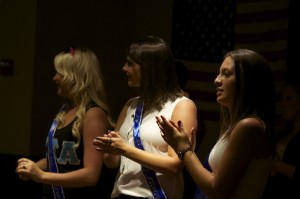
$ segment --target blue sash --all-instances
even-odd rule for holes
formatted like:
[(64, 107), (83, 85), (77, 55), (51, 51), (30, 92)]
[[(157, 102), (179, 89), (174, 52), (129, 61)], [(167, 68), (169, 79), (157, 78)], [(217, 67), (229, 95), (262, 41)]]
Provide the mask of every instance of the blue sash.
[[(160, 186), (160, 185), (155, 172), (143, 166), (142, 165), (142, 170), (150, 188), (155, 199), (166, 199), (165, 193), (164, 192)], [(133, 131), (134, 141), (135, 147), (140, 148), (138, 149), (144, 150), (141, 139), (140, 138), (140, 127), (142, 115), (143, 108), (143, 104), (141, 104), (137, 106), (136, 111), (134, 117), (134, 122)]]
[[(49, 169), (50, 172), (54, 172), (58, 173), (59, 172), (57, 167), (55, 153), (55, 148), (53, 148), (53, 139), (56, 129), (57, 125), (57, 121), (58, 120), (54, 119), (51, 126), (50, 130), (48, 134), (48, 141), (47, 145), (48, 149), (47, 154), (48, 155)], [(60, 186), (52, 186), (52, 188), (54, 196), (55, 199), (62, 199), (66, 198), (64, 196), (63, 188)], [(60, 110), (60, 112), (64, 110), (65, 110), (66, 106), (67, 105), (63, 105)]]

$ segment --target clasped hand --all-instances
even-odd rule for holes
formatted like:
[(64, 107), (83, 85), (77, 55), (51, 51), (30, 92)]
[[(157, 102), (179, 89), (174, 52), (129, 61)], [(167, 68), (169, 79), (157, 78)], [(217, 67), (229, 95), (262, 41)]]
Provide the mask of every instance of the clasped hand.
[(118, 155), (122, 155), (125, 153), (127, 144), (118, 132), (113, 131), (109, 131), (109, 133), (105, 134), (103, 135), (105, 136), (98, 136), (93, 140), (93, 144), (96, 146), (96, 150), (106, 153)]
[(34, 180), (38, 182), (39, 182), (40, 179), (43, 173), (43, 171), (39, 168), (37, 164), (31, 160), (30, 160), (26, 158), (22, 158), (18, 160), (17, 163), (18, 164), (15, 171), (19, 176), (22, 180), (30, 180), (28, 179)]
[(186, 132), (181, 121), (179, 120), (176, 125), (175, 121), (169, 120), (169, 121), (163, 116), (157, 116), (156, 118), (156, 122), (159, 127), (161, 131), (161, 135), (164, 140), (176, 151), (180, 150), (184, 148), (189, 145), (194, 149), (195, 147), (195, 131), (193, 127), (191, 130), (191, 135), (189, 136)]

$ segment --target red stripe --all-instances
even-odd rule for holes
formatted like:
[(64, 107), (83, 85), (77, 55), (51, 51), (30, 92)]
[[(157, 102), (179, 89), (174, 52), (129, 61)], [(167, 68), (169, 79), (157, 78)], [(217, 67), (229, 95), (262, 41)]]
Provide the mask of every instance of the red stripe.
[[(260, 52), (260, 54), (262, 54), (267, 60), (271, 62), (283, 60), (286, 60), (287, 56), (287, 48), (282, 48), (281, 50), (275, 51), (270, 51)], [(285, 69), (285, 66), (281, 67), (284, 69)]]
[(288, 29), (282, 29), (278, 30), (270, 30), (266, 32), (260, 32), (254, 33), (256, 32), (246, 33), (241, 33), (235, 34), (235, 41), (237, 44), (242, 43), (240, 44), (247, 43), (253, 43), (266, 42), (278, 40), (285, 39), (288, 37)]
[(280, 20), (280, 19), (287, 18), (287, 14), (289, 10), (288, 8), (283, 8), (279, 10), (274, 10), (264, 11), (266, 10), (254, 12), (240, 13), (240, 11), (237, 15), (239, 16), (236, 19), (236, 24), (244, 24), (256, 22), (264, 22)]

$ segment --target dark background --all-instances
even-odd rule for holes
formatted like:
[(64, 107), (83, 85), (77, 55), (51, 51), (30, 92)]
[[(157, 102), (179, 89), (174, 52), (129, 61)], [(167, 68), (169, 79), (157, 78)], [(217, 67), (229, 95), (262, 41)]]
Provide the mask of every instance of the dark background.
[[(52, 64), (54, 55), (68, 46), (85, 46), (90, 48), (96, 52), (101, 58), (101, 63), (103, 66), (103, 73), (110, 78), (106, 79), (110, 91), (109, 95), (113, 110), (112, 109), (115, 119), (124, 103), (132, 94), (132, 90), (128, 89), (125, 77), (121, 72), (121, 68), (124, 62), (123, 51), (129, 42), (146, 34), (153, 34), (163, 37), (167, 42), (171, 42), (170, 24), (164, 24), (164, 19), (169, 17), (164, 10), (172, 11), (172, 8), (164, 7), (170, 5), (170, 0), (167, 4), (159, 0), (142, 2), (131, 0), (122, 0), (114, 1), (115, 5), (109, 1), (82, 1), (78, 0), (72, 1), (49, 1), (37, 1), (36, 32), (35, 45), (33, 97), (33, 102), (31, 125), (33, 129), (30, 140), (30, 151), (28, 156), (34, 160), (38, 160), (45, 153), (42, 149), (43, 145), (40, 141), (45, 139), (45, 136), (54, 115), (57, 111), (55, 107), (59, 107), (60, 101), (56, 97), (56, 88), (51, 79), (54, 72)], [(14, 172), (16, 165), (16, 160), (24, 154), (8, 154), (4, 153), (0, 155), (1, 160), (0, 169), (3, 177), (1, 186), (2, 196), (8, 194), (9, 197), (21, 197), (40, 198), (41, 186), (30, 181), (26, 182), (21, 181)], [(290, 0), (288, 40), (288, 47), (286, 79), (299, 79), (299, 60), (298, 62), (299, 33), (297, 21), (299, 13), (295, 4), (295, 0)], [(150, 17), (145, 16), (144, 10), (150, 9), (155, 14)], [(157, 20), (161, 22), (159, 27), (156, 27)], [(155, 9), (156, 6), (160, 6), (160, 9)], [(107, 11), (108, 7), (113, 13)], [(96, 25), (101, 23), (101, 27)], [(49, 66), (44, 64), (49, 62)], [(46, 95), (40, 93), (50, 93)]]

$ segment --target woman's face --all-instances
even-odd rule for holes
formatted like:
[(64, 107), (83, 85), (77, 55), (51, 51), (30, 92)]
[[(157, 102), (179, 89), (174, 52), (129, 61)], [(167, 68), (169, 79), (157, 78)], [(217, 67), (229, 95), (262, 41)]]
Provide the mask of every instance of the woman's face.
[(125, 64), (122, 68), (123, 72), (126, 73), (126, 74), (128, 78), (128, 86), (133, 87), (140, 87), (140, 77), (141, 79), (140, 70), (140, 65), (135, 62), (129, 57), (126, 58), (126, 62)]
[(214, 83), (216, 86), (217, 91), (216, 96), (217, 94), (217, 99), (216, 99), (218, 103), (231, 109), (233, 104), (233, 100), (235, 95), (235, 88), (236, 81), (234, 63), (231, 57), (227, 57), (223, 62), (219, 70), (219, 74), (218, 75), (214, 81)]
[(284, 119), (289, 120), (295, 121), (298, 117), (300, 120), (300, 97), (295, 88), (289, 86), (285, 88), (282, 93), (282, 99), (281, 103), (282, 107), (282, 114), (284, 118)]
[(63, 76), (60, 74), (56, 72), (56, 73), (53, 77), (53, 82), (54, 80), (57, 86), (58, 90), (57, 92), (58, 96), (62, 97), (66, 97), (66, 98), (68, 97), (68, 93), (69, 93), (66, 85), (63, 80)]

